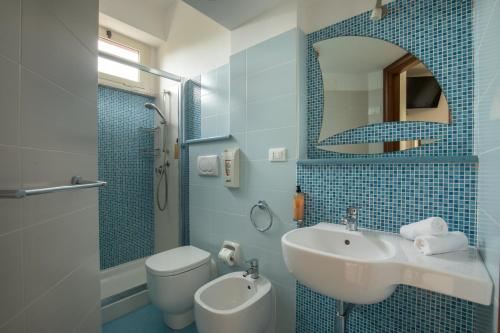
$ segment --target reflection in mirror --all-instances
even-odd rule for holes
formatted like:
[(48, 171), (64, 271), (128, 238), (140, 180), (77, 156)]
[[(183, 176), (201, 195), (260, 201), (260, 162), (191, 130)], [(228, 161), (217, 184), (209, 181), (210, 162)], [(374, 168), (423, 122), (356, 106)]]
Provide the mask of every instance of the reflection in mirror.
[(191, 140), (206, 139), (221, 136), (225, 136), (229, 134), (229, 65), (224, 65), (198, 77), (190, 79), (186, 82), (184, 90), (186, 102), (185, 101), (186, 140)]
[[(329, 39), (313, 44), (315, 49), (322, 73), (324, 93), (324, 102), (323, 121), (319, 141), (323, 141), (335, 135), (351, 129), (379, 123), (413, 121), (430, 122), (450, 124), (450, 114), (447, 101), (438, 82), (422, 62), (397, 45), (376, 38), (349, 36)], [(408, 149), (403, 145), (394, 143), (385, 145), (384, 151), (388, 152)]]
[(425, 145), (432, 144), (440, 140), (432, 139), (427, 139), (425, 140), (410, 140), (402, 141), (386, 142), (372, 143), (350, 144), (333, 145), (323, 146), (318, 146), (317, 148), (322, 150), (339, 153), (350, 154), (379, 154), (387, 152), (387, 145), (396, 146), (398, 147), (397, 151), (402, 151), (419, 147)]

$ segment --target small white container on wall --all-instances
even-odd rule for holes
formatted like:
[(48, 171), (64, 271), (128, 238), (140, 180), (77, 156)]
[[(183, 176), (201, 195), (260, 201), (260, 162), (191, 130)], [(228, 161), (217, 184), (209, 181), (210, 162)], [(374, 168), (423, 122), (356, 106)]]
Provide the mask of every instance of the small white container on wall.
[(240, 151), (238, 147), (233, 149), (225, 149), (223, 153), (223, 165), (224, 181), (224, 185), (229, 188), (239, 188), (239, 164), (240, 166), (239, 159)]

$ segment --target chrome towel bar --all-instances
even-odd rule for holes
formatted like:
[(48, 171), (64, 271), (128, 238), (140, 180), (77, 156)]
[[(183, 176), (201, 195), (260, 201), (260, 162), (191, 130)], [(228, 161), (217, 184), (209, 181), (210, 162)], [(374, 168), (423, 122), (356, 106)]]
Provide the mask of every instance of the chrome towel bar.
[(14, 190), (0, 190), (0, 198), (15, 198), (20, 199), (29, 196), (51, 193), (58, 192), (90, 188), (99, 187), (103, 187), (107, 185), (107, 182), (101, 181), (90, 181), (84, 180), (78, 176), (74, 176), (71, 180), (71, 185), (66, 185), (53, 187), (39, 188), (20, 189)]

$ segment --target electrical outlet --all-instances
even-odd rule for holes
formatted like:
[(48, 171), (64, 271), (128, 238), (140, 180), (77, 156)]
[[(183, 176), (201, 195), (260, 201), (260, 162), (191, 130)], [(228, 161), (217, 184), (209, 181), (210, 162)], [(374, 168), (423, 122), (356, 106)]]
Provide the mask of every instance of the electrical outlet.
[(271, 148), (270, 150), (269, 148), (268, 159), (271, 162), (283, 162), (287, 161), (287, 152), (286, 148)]

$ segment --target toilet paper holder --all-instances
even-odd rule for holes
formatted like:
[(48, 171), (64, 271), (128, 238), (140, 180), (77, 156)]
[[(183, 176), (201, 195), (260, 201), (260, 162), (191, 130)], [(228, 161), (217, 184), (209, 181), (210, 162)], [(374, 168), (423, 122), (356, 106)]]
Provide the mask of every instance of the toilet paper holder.
[[(219, 258), (225, 263), (230, 266), (236, 265), (240, 265), (241, 263), (241, 257), (240, 244), (236, 243), (237, 242), (227, 241), (228, 240), (224, 241), (221, 249), (219, 253)], [(221, 254), (225, 252), (230, 250), (229, 262), (223, 259)]]

